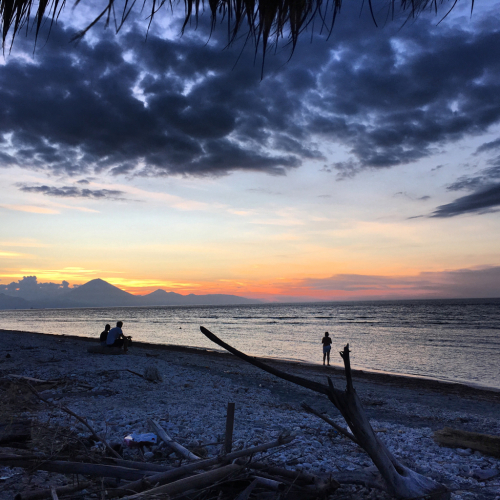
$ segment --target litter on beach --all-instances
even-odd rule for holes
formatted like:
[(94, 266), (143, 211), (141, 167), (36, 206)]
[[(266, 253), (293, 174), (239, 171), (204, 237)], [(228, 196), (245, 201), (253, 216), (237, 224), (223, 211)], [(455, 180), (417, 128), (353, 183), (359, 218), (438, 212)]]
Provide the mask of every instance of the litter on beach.
[(152, 433), (137, 433), (133, 433), (128, 435), (124, 438), (124, 444), (128, 447), (138, 446), (145, 445), (152, 445), (157, 444), (157, 438), (156, 434)]

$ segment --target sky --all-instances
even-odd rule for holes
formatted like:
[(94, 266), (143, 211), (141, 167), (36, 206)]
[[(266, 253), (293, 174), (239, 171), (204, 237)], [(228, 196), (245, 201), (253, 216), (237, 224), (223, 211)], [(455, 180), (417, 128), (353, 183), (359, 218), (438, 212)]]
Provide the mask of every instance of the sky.
[(261, 54), (242, 38), (228, 49), (226, 27), (219, 24), (210, 36), (208, 12), (181, 35), (183, 8), (158, 14), (147, 34), (147, 15), (137, 11), (119, 33), (98, 24), (77, 45), (69, 40), (90, 20), (98, 7), (90, 3), (67, 7), (47, 37), (47, 23), (34, 46), (33, 32), (18, 37), (0, 63), (0, 284), (35, 275), (39, 282), (69, 282), (71, 287), (99, 277), (131, 293), (144, 294), (159, 288), (185, 294), (225, 293), (276, 301), (483, 297), (500, 297), (500, 11), (498, 1), (477, 2), (471, 17), (469, 2), (462, 0), (443, 21), (446, 9), (405, 22), (401, 16), (386, 22), (386, 11), (376, 5), (377, 27), (366, 10), (354, 2), (344, 5), (330, 37), (322, 33), (305, 32), (291, 58), (289, 45), (283, 44), (267, 54), (262, 77)]

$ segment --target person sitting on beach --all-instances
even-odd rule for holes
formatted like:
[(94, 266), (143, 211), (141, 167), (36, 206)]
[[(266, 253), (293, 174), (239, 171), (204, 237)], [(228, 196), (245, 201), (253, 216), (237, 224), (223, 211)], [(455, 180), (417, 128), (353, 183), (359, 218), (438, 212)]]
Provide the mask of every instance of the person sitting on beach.
[(325, 365), (325, 361), (327, 358), (328, 367), (330, 364), (330, 355), (332, 340), (329, 336), (329, 332), (325, 332), (325, 335), (322, 340), (323, 348), (323, 365)]
[(123, 347), (126, 353), (128, 349), (129, 337), (125, 337), (122, 330), (123, 323), (122, 321), (118, 321), (115, 328), (112, 328), (108, 333), (106, 343), (106, 347)]
[(106, 324), (105, 327), (104, 331), (100, 334), (100, 342), (101, 346), (106, 346), (106, 344), (108, 333), (109, 332), (111, 328), (109, 324)]

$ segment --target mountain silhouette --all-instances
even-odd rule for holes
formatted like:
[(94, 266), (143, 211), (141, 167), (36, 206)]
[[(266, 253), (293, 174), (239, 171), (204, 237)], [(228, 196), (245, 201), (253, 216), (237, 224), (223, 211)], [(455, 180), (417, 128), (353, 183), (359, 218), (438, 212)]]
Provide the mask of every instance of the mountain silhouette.
[(167, 292), (161, 289), (158, 289), (151, 293), (141, 296), (135, 296), (140, 299), (143, 304), (148, 306), (163, 305), (178, 305), (182, 304), (184, 297), (183, 295), (173, 292)]
[(64, 295), (63, 299), (87, 307), (100, 307), (129, 306), (138, 305), (136, 302), (136, 296), (124, 291), (113, 285), (112, 285), (101, 279), (94, 279), (82, 285), (72, 289)]
[(101, 279), (94, 279), (82, 285), (71, 289), (66, 292), (62, 293), (56, 298), (47, 297), (32, 301), (0, 293), (0, 309), (58, 308), (99, 307), (161, 306), (198, 305), (237, 305), (262, 303), (260, 301), (232, 295), (218, 294), (196, 295), (195, 294), (183, 295), (173, 292), (167, 292), (161, 289), (145, 295), (133, 295)]
[(30, 302), (24, 299), (17, 297), (13, 297), (0, 292), (0, 309), (26, 309), (30, 308)]

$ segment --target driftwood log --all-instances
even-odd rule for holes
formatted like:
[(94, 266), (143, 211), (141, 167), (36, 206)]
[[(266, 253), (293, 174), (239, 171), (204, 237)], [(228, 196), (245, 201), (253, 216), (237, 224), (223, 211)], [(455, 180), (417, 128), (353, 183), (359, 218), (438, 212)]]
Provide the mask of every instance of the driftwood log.
[(142, 498), (149, 496), (161, 494), (163, 496), (173, 496), (183, 493), (192, 489), (196, 489), (205, 487), (222, 480), (239, 471), (242, 467), (235, 464), (232, 464), (192, 476), (167, 484), (153, 488), (147, 491), (124, 498), (127, 500)]
[(124, 488), (116, 489), (113, 491), (108, 490), (109, 497), (116, 497), (129, 495), (133, 492), (141, 492), (149, 488), (153, 485), (159, 484), (160, 485), (168, 483), (193, 472), (224, 464), (239, 458), (251, 456), (257, 453), (263, 452), (273, 448), (287, 444), (293, 441), (293, 436), (288, 435), (286, 436), (280, 436), (277, 440), (253, 447), (233, 452), (229, 454), (209, 459), (195, 461), (189, 464), (133, 482), (127, 484)]
[(450, 494), (445, 486), (402, 465), (392, 454), (378, 437), (371, 426), (360, 399), (353, 386), (348, 343), (340, 353), (344, 363), (346, 382), (346, 389), (343, 391), (334, 387), (331, 379), (327, 377), (328, 385), (323, 384), (290, 374), (270, 366), (253, 357), (249, 356), (229, 345), (201, 325), (200, 331), (210, 340), (234, 355), (259, 368), (278, 377), (326, 396), (340, 412), (345, 420), (352, 434), (352, 438), (365, 450), (374, 463), (387, 486), (389, 493), (399, 498), (407, 499), (420, 497), (431, 496), (435, 499), (450, 499)]
[(467, 448), (479, 451), (482, 453), (500, 458), (500, 436), (491, 435), (465, 431), (445, 427), (444, 429), (435, 432), (433, 437), (436, 442), (443, 446), (454, 448)]
[(128, 460), (122, 460), (111, 457), (104, 457), (104, 462), (109, 462), (115, 465), (134, 469), (150, 471), (159, 472), (165, 472), (174, 468), (175, 467), (156, 464), (149, 462), (140, 462)]

